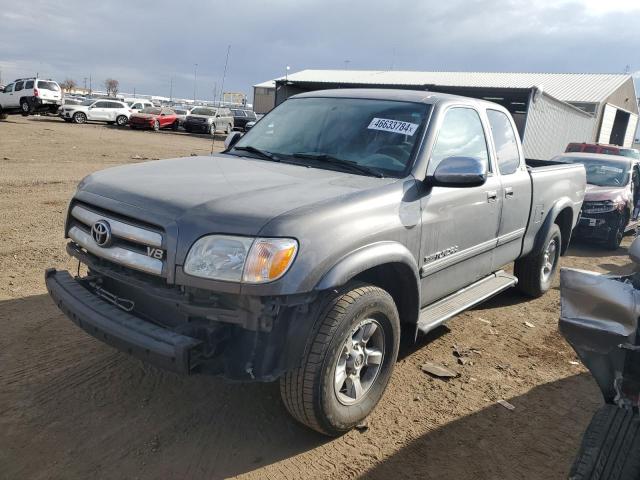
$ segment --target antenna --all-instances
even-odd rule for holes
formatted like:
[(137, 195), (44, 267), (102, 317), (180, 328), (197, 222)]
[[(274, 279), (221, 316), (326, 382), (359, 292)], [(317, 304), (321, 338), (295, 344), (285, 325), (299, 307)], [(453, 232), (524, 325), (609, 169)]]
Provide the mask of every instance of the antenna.
[[(224, 95), (224, 85), (226, 77), (227, 69), (229, 58), (230, 53), (231, 45), (228, 45), (225, 63), (222, 80), (221, 88), (220, 93), (221, 91), (221, 101), (219, 106), (223, 107)], [(214, 134), (212, 135), (212, 139), (211, 154), (213, 154), (213, 151), (215, 139), (215, 128), (214, 130)]]

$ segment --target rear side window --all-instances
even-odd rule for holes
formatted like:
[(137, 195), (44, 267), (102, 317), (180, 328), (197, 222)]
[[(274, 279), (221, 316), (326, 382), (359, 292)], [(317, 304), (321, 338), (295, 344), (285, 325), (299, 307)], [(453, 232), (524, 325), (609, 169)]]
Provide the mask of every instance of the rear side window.
[(15, 90), (13, 91), (21, 91), (23, 88), (24, 83), (21, 81), (15, 83)]
[(520, 157), (515, 134), (508, 117), (502, 112), (495, 110), (487, 110), (487, 114), (495, 146), (499, 172), (503, 175), (507, 175), (516, 172), (520, 164)]
[(120, 108), (124, 108), (123, 105), (117, 102), (109, 102), (109, 108), (120, 109)]
[(24, 88), (27, 89), (32, 89), (34, 85), (34, 81), (32, 80), (28, 80), (30, 81), (27, 81)]
[(427, 173), (431, 175), (442, 160), (449, 157), (472, 157), (480, 160), (486, 164), (489, 171), (487, 144), (484, 131), (479, 115), (474, 109), (458, 107), (447, 111), (431, 156)]
[(60, 88), (57, 83), (50, 81), (38, 81), (38, 88), (43, 89), (54, 91), (60, 91)]

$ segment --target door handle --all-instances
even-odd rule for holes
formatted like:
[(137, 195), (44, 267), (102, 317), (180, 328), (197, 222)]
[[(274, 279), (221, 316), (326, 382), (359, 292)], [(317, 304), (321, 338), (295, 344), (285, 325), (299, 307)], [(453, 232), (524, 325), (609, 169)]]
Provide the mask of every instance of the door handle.
[(505, 198), (513, 198), (514, 194), (513, 189), (512, 187), (506, 187), (505, 186), (504, 193)]
[(497, 196), (498, 198), (497, 191), (487, 191), (487, 199), (489, 203), (497, 201)]

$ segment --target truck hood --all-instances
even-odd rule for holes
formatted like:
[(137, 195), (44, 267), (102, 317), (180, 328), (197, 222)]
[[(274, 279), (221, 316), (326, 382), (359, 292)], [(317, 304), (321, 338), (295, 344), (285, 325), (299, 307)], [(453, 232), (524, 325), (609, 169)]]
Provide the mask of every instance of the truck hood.
[(613, 201), (621, 198), (627, 201), (628, 191), (628, 187), (617, 187), (599, 186), (588, 184), (586, 187), (584, 200), (585, 202), (592, 201), (602, 201), (609, 200)]
[(120, 213), (145, 212), (149, 217), (139, 219), (149, 221), (153, 218), (164, 218), (175, 222), (182, 237), (197, 237), (209, 233), (225, 233), (255, 236), (268, 221), (291, 210), (329, 200), (336, 201), (342, 196), (392, 183), (398, 179), (371, 177), (222, 154), (215, 156), (188, 157), (121, 166), (97, 172), (86, 177), (79, 186), (77, 198), (87, 201), (95, 195), (113, 200), (119, 205)]

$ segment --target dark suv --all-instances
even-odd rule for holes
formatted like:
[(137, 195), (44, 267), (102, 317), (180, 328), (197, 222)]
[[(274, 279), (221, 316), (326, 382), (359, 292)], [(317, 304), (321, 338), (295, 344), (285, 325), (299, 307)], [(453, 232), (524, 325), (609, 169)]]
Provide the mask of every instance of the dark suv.
[(256, 114), (252, 110), (242, 109), (236, 109), (232, 108), (231, 111), (233, 115), (234, 121), (234, 130), (245, 131), (246, 124), (250, 122), (255, 122), (257, 119)]

